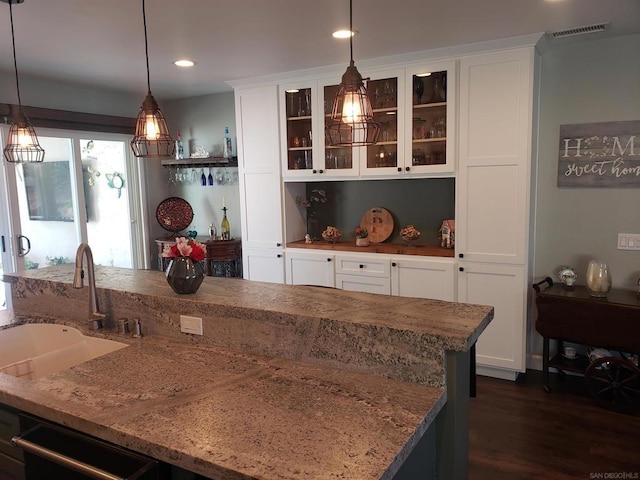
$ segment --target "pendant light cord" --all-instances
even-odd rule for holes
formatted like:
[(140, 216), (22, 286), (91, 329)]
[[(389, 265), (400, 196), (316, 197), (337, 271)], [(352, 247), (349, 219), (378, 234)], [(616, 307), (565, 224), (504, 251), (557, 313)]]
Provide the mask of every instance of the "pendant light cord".
[(350, 0), (350, 25), (349, 29), (350, 47), (350, 62), (353, 63), (353, 39), (354, 33), (352, 23), (353, 25), (352, 16), (353, 18), (352, 9), (352, 0)]
[(146, 68), (147, 72), (147, 77), (148, 93), (152, 92), (151, 91), (150, 86), (150, 75), (148, 47), (146, 17), (145, 0), (142, 0), (143, 20), (144, 29), (145, 43)]
[(10, 16), (11, 27), (12, 39), (13, 52), (14, 62), (14, 69), (15, 73), (17, 94), (19, 107), (22, 108), (21, 103), (21, 99), (19, 85), (19, 80), (17, 64), (15, 42), (14, 27), (12, 11), (12, 0), (9, 0)]

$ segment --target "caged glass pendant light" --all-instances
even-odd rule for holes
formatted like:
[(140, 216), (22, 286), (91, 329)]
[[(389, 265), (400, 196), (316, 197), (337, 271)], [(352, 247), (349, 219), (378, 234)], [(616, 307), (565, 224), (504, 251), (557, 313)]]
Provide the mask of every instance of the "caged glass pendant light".
[(146, 20), (145, 0), (142, 0), (143, 20), (144, 25), (145, 45), (147, 80), (148, 92), (139, 112), (136, 121), (135, 135), (130, 144), (135, 157), (153, 158), (168, 157), (173, 156), (175, 147), (175, 143), (170, 135), (163, 115), (158, 104), (151, 93), (150, 85), (149, 62)]
[(0, 0), (9, 4), (11, 25), (14, 65), (18, 103), (18, 107), (12, 106), (11, 121), (7, 142), (4, 148), (4, 156), (7, 162), (16, 163), (22, 163), (43, 162), (45, 153), (43, 148), (40, 145), (34, 129), (29, 122), (22, 109), (19, 85), (19, 79), (17, 67), (14, 30), (12, 8), (12, 3), (23, 3), (25, 0)]
[[(343, 77), (332, 106), (331, 118), (325, 132), (327, 143), (333, 146), (356, 146), (371, 145), (377, 142), (380, 132), (380, 124), (374, 119), (372, 106), (361, 76), (354, 64), (353, 57), (353, 35), (350, 35), (350, 63)], [(350, 31), (353, 32), (352, 17), (352, 0), (349, 0), (350, 14)]]

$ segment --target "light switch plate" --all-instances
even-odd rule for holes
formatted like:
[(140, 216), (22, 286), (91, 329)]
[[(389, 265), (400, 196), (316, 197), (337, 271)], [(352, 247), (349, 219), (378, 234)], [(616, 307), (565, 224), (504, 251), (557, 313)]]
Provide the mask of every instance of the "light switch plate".
[(622, 250), (640, 250), (640, 234), (619, 233), (618, 238), (617, 249)]
[(198, 335), (203, 335), (203, 327), (202, 318), (184, 315), (180, 315), (180, 328), (182, 333), (186, 333)]

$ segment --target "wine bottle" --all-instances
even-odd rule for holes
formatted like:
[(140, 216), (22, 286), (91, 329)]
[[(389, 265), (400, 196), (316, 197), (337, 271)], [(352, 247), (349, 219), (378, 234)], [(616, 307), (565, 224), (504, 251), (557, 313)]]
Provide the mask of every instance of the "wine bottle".
[(183, 143), (182, 143), (180, 131), (177, 131), (177, 137), (175, 141), (175, 159), (182, 159), (184, 158), (184, 154)]
[(228, 127), (225, 127), (224, 141), (223, 148), (223, 157), (226, 158), (230, 158), (232, 155), (232, 144), (231, 139), (229, 135), (229, 132)]
[(222, 209), (224, 213), (223, 218), (221, 224), (221, 239), (224, 240), (230, 240), (230, 226), (229, 222), (227, 218), (227, 210), (226, 206)]

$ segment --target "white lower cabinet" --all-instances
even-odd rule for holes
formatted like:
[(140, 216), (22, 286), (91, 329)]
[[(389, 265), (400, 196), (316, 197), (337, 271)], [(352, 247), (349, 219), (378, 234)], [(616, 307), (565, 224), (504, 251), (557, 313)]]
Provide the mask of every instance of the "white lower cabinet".
[(373, 276), (373, 277), (363, 275), (341, 274), (336, 274), (335, 280), (337, 289), (338, 288), (343, 290), (370, 293), (383, 294), (389, 295), (391, 293), (390, 282), (389, 278)]
[(415, 258), (409, 258), (405, 257), (391, 257), (391, 294), (396, 296), (423, 298), (450, 301), (456, 301), (456, 288), (455, 262), (453, 259)]
[(285, 274), (284, 255), (282, 250), (272, 249), (243, 249), (243, 275), (245, 279), (257, 281), (276, 283), (284, 283), (285, 279)]
[(456, 280), (455, 269), (456, 263), (453, 258), (415, 257), (402, 255), (365, 254), (342, 252), (338, 254), (322, 250), (306, 250), (286, 249), (286, 276), (288, 284), (299, 284), (334, 287), (344, 290), (391, 295), (452, 301), (456, 301)]
[(332, 253), (323, 251), (317, 252), (297, 252), (289, 250), (286, 253), (286, 283), (294, 285), (311, 285), (329, 287), (335, 287), (334, 260), (334, 256)]
[(494, 318), (478, 339), (476, 347), (477, 373), (485, 375), (514, 380), (519, 372), (525, 372), (525, 350), (526, 334), (525, 323), (527, 291), (524, 266), (501, 265), (470, 262), (460, 262), (458, 276), (458, 301), (468, 303), (494, 306)]

